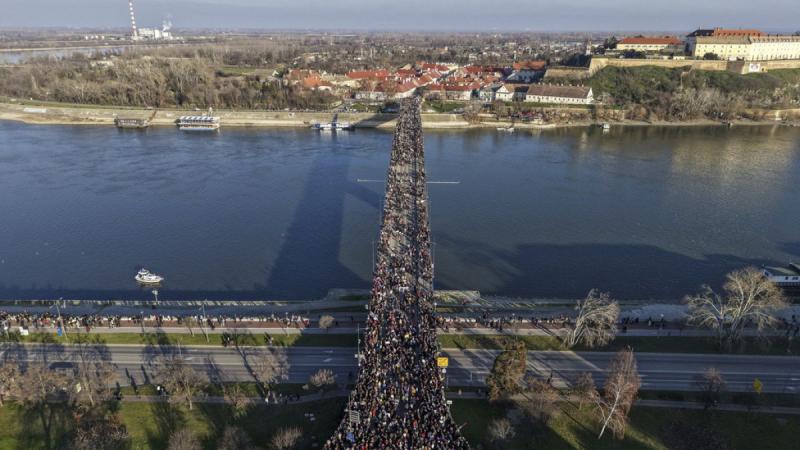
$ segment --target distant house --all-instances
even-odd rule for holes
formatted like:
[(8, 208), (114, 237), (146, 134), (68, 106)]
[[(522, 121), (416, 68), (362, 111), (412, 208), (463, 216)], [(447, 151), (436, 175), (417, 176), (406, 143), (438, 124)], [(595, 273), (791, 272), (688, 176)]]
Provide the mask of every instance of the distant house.
[(396, 99), (409, 98), (413, 96), (416, 91), (417, 87), (414, 83), (406, 83), (398, 84), (394, 87), (394, 91), (392, 97)]
[(525, 100), (529, 87), (527, 84), (517, 84), (505, 83), (495, 91), (495, 100), (510, 102), (511, 101), (521, 101)]
[(386, 79), (390, 77), (390, 73), (384, 69), (379, 70), (359, 71), (352, 71), (347, 73), (346, 76), (351, 79), (355, 80), (378, 79)]
[(478, 95), (479, 99), (485, 103), (490, 103), (495, 101), (497, 91), (504, 85), (497, 83), (484, 86), (478, 91)]
[(644, 53), (665, 51), (682, 52), (684, 48), (684, 44), (682, 40), (673, 36), (668, 36), (664, 37), (628, 37), (619, 41), (617, 45), (617, 50), (622, 51), (635, 51)]
[(587, 105), (593, 103), (593, 93), (591, 87), (575, 86), (565, 86), (541, 84), (536, 84), (530, 86), (526, 94), (525, 101), (528, 102), (558, 104), (580, 104)]
[(524, 83), (530, 83), (540, 78), (544, 75), (547, 65), (546, 61), (538, 60), (531, 61), (515, 62), (512, 67), (512, 73), (508, 76), (507, 80), (511, 82)]
[(463, 101), (468, 101), (472, 99), (474, 91), (480, 88), (480, 85), (476, 83), (470, 84), (462, 84), (454, 85), (450, 84), (444, 85), (445, 96), (448, 100)]

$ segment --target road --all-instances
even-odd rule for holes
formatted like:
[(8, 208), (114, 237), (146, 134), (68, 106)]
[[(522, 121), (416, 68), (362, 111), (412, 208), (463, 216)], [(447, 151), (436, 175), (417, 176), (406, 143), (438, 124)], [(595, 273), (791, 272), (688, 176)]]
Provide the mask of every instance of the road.
[[(785, 393), (800, 393), (800, 357), (779, 356), (697, 354), (636, 353), (643, 390), (693, 390), (693, 379), (709, 367), (716, 367), (726, 380), (728, 391), (751, 392), (755, 377), (762, 381), (764, 392)], [(564, 385), (586, 370), (592, 373), (598, 386), (602, 384), (605, 371), (614, 354), (603, 352), (567, 352), (546, 351), (528, 353), (528, 369), (547, 379), (552, 375), (555, 385)], [(322, 368), (331, 369), (340, 383), (348, 382), (350, 372), (355, 375), (357, 368), (354, 348), (291, 347), (279, 349), (286, 352), (290, 367), (288, 383), (304, 383), (312, 373)], [(99, 346), (99, 352), (116, 367), (121, 385), (129, 384), (131, 376), (139, 384), (146, 382), (152, 371), (151, 361), (162, 352), (176, 351), (174, 346), (152, 347), (120, 345)], [(250, 380), (241, 355), (236, 349), (219, 347), (185, 347), (181, 350), (196, 369), (207, 375), (217, 372), (227, 381)], [(481, 349), (448, 349), (442, 353), (450, 358), (450, 366), (447, 370), (448, 386), (481, 386), (493, 363), (497, 351)], [(0, 344), (0, 360), (14, 359), (21, 362), (44, 361), (52, 367), (69, 367), (75, 354), (73, 347), (55, 344)], [(243, 352), (261, 351), (253, 348), (242, 348)]]

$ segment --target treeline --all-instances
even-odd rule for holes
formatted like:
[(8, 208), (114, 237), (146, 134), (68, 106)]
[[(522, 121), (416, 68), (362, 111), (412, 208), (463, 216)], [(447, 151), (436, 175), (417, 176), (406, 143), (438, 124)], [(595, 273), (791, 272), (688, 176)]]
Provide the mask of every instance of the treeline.
[(326, 92), (309, 91), (283, 85), (282, 81), (254, 75), (229, 76), (217, 71), (219, 65), (213, 61), (219, 60), (223, 63), (231, 60), (227, 56), (195, 54), (191, 57), (150, 56), (115, 58), (112, 65), (107, 66), (93, 61), (77, 59), (51, 60), (37, 60), (21, 66), (0, 69), (0, 95), (8, 97), (85, 104), (148, 107), (183, 107), (243, 109), (325, 109), (335, 102), (335, 98)]
[(791, 69), (743, 75), (727, 72), (691, 70), (683, 68), (669, 69), (651, 66), (629, 68), (606, 67), (585, 82), (593, 88), (594, 95), (605, 104), (624, 107), (630, 111), (627, 118), (634, 119), (665, 120), (687, 120), (705, 118), (727, 120), (748, 116), (747, 110), (751, 108), (800, 108), (800, 69)]

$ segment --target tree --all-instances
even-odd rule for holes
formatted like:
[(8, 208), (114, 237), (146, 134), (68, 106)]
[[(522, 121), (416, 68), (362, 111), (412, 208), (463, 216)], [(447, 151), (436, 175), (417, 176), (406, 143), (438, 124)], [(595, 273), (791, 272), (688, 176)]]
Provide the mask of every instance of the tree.
[(40, 363), (33, 363), (28, 365), (27, 369), (24, 375), (24, 382), (19, 382), (19, 401), (32, 410), (39, 416), (45, 440), (45, 448), (49, 449), (53, 448), (53, 425), (59, 420), (59, 413), (68, 413), (71, 396), (74, 391), (74, 380), (64, 373), (51, 369)]
[(573, 328), (566, 337), (566, 344), (570, 349), (576, 345), (581, 344), (589, 348), (605, 345), (613, 340), (616, 336), (619, 307), (616, 301), (612, 301), (608, 293), (599, 293), (593, 288), (584, 300), (579, 300), (575, 308), (577, 315)]
[(225, 428), (223, 435), (217, 445), (217, 450), (251, 450), (255, 448), (253, 445), (252, 441), (245, 431), (239, 427), (229, 426)]
[(490, 422), (488, 430), (490, 439), (501, 444), (510, 439), (516, 434), (513, 426), (509, 419), (505, 418), (499, 418)]
[(522, 381), (526, 370), (527, 354), (525, 343), (520, 340), (507, 340), (504, 345), (504, 349), (495, 359), (492, 369), (486, 379), (486, 384), (489, 391), (489, 399), (495, 401), (506, 395), (512, 395), (520, 392), (522, 388)]
[(319, 328), (327, 331), (328, 329), (332, 327), (335, 321), (334, 317), (329, 315), (324, 315), (320, 317), (319, 322)]
[(285, 427), (278, 430), (271, 440), (271, 448), (275, 450), (290, 450), (296, 446), (302, 435), (302, 429), (298, 427)]
[(609, 373), (603, 389), (603, 395), (593, 395), (603, 424), (597, 439), (601, 439), (606, 429), (610, 428), (619, 439), (623, 438), (627, 425), (628, 415), (640, 387), (640, 378), (638, 374), (636, 361), (632, 350), (628, 348), (618, 352), (609, 369)]
[(80, 336), (73, 343), (76, 377), (79, 384), (75, 399), (79, 403), (94, 408), (97, 404), (108, 400), (111, 396), (111, 390), (109, 384), (115, 377), (115, 373), (109, 362), (104, 359), (97, 345)]
[(721, 58), (715, 53), (708, 52), (703, 55), (703, 59), (706, 60), (718, 60)]
[(596, 391), (595, 382), (590, 372), (582, 372), (576, 379), (572, 386), (571, 393), (579, 398), (579, 409), (581, 409), (586, 401), (591, 399)]
[(759, 332), (775, 326), (778, 321), (774, 313), (787, 307), (786, 301), (781, 291), (756, 268), (750, 267), (729, 273), (723, 287), (724, 295), (719, 295), (706, 285), (700, 294), (687, 297), (684, 302), (688, 305), (689, 322), (695, 325), (715, 330), (720, 345), (729, 349), (740, 340), (744, 328), (750, 324), (754, 325)]
[(327, 369), (320, 369), (309, 377), (309, 385), (323, 392), (332, 387), (336, 385), (335, 376), (331, 370)]
[(155, 359), (155, 377), (166, 389), (172, 402), (186, 402), (189, 410), (193, 410), (193, 397), (199, 393), (203, 383), (202, 377), (182, 355), (181, 353), (173, 354), (163, 355)]
[(288, 379), (288, 371), (289, 367), (288, 360), (284, 352), (273, 348), (267, 348), (247, 358), (253, 376), (262, 387), (265, 396), (270, 392), (271, 385), (279, 381)]
[(232, 407), (232, 418), (237, 419), (247, 415), (248, 409), (250, 408), (251, 404), (250, 398), (244, 390), (239, 384), (235, 383), (231, 385), (222, 385), (224, 400)]
[(525, 415), (533, 424), (547, 425), (557, 411), (557, 402), (559, 398), (559, 393), (550, 383), (530, 375), (526, 377), (526, 390), (522, 399), (518, 404)]
[(167, 450), (200, 450), (203, 448), (199, 438), (188, 428), (183, 428), (172, 433), (169, 438)]
[(725, 382), (720, 372), (715, 368), (709, 368), (702, 374), (697, 376), (694, 383), (696, 387), (701, 393), (701, 398), (704, 404), (704, 412), (717, 406), (721, 393), (725, 388)]
[(97, 419), (87, 418), (82, 418), (79, 422), (76, 428), (74, 436), (68, 448), (70, 450), (94, 450), (98, 449), (111, 450), (123, 450), (128, 448), (130, 443), (130, 436), (125, 425), (121, 423), (119, 419), (115, 414), (107, 418), (101, 418)]
[(2, 361), (0, 367), (0, 407), (2, 407), (7, 399), (16, 395), (18, 391), (20, 379), (19, 378), (19, 367), (17, 363), (11, 359), (7, 361)]

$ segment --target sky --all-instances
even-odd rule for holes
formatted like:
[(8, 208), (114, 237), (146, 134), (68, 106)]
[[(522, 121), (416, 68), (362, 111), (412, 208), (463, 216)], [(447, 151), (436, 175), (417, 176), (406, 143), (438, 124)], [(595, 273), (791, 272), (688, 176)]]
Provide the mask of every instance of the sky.
[[(800, 27), (800, 0), (564, 0), (558, 1), (536, 0), (271, 0), (134, 0), (138, 26), (143, 27), (157, 26), (166, 18), (170, 18), (176, 28), (238, 28), (292, 30), (451, 31), (615, 31), (620, 30), (689, 31), (699, 27), (759, 28), (770, 32), (797, 31)], [(102, 28), (126, 27), (129, 22), (127, 0), (0, 0), (0, 28), (39, 27), (79, 27)]]

